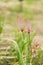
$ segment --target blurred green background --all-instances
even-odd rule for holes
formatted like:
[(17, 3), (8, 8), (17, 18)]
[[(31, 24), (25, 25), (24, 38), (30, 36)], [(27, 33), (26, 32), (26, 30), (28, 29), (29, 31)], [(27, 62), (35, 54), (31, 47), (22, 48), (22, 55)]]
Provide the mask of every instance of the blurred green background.
[(3, 27), (3, 31), (2, 38), (3, 36), (6, 37), (12, 37), (10, 38), (14, 37), (14, 30), (16, 33), (17, 28), (16, 23), (16, 15), (20, 16), (22, 19), (27, 18), (30, 22), (32, 26), (32, 29), (38, 33), (39, 34), (43, 35), (43, 0), (21, 0), (23, 1), (17, 0), (0, 0), (0, 22), (2, 23)]
[[(22, 20), (24, 20), (24, 18), (27, 18), (29, 21), (31, 23), (32, 29), (34, 31), (39, 35), (39, 37), (36, 37), (36, 42), (38, 40), (38, 42), (41, 40), (41, 42), (40, 43), (42, 44), (43, 43), (42, 41), (43, 41), (43, 39), (42, 38), (40, 38), (40, 35), (43, 35), (43, 0), (0, 0), (0, 30), (2, 31), (0, 33), (2, 32), (2, 34), (0, 35), (0, 38), (8, 38), (8, 39), (13, 39), (14, 40), (15, 38), (20, 36), (20, 33), (18, 32), (18, 28), (17, 28), (17, 16), (20, 16)], [(8, 45), (9, 42), (8, 41), (5, 41), (3, 42), (3, 39), (2, 42), (0, 41), (0, 48), (2, 43), (2, 49), (3, 49), (4, 45), (3, 43), (6, 43), (7, 44), (7, 46), (10, 46), (12, 44), (12, 42), (10, 42), (11, 43), (10, 45)], [(1, 55), (3, 54), (3, 51), (1, 51), (2, 53)], [(5, 54), (6, 54), (6, 51), (5, 51)], [(6, 65), (6, 63), (3, 64)], [(17, 64), (14, 64), (17, 65)], [(6, 46), (5, 47), (6, 48)], [(5, 60), (4, 61), (5, 62)], [(24, 22), (24, 21), (23, 22)], [(19, 35), (19, 36), (18, 35)], [(40, 39), (39, 38), (40, 38)], [(39, 40), (38, 39), (39, 39)], [(43, 46), (43, 45), (42, 46)], [(6, 50), (6, 49), (5, 49)]]

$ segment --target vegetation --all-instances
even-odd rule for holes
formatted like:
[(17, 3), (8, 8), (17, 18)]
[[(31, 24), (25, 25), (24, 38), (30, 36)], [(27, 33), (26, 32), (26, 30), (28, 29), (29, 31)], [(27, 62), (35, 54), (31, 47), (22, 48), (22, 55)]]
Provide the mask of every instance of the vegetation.
[(0, 35), (2, 33), (3, 27), (0, 22)]
[[(0, 40), (1, 38), (0, 43), (0, 57), (1, 61), (0, 59), (0, 65), (2, 64), (5, 65), (43, 65), (43, 51), (40, 45), (36, 42), (34, 45), (34, 42), (32, 46), (32, 43), (34, 38), (37, 33), (39, 36), (38, 32), (39, 32), (41, 36), (43, 33), (43, 29), (42, 31), (43, 25), (43, 6), (42, 8), (43, 4), (43, 1), (41, 0), (0, 0)], [(9, 47), (8, 46), (10, 46), (10, 50)], [(38, 31), (36, 32), (33, 31)], [(41, 28), (40, 26), (41, 24)], [(1, 34), (2, 32), (2, 36)]]

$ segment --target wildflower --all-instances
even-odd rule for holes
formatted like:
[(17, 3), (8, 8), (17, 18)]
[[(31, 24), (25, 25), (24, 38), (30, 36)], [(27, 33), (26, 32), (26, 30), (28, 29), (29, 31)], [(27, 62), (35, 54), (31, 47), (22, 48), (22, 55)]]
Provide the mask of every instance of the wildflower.
[(39, 47), (39, 43), (37, 42), (33, 45), (37, 48)]
[(24, 19), (26, 25), (26, 29), (29, 34), (31, 31), (31, 26), (29, 21), (27, 20), (29, 19)]
[(32, 57), (34, 58), (36, 55), (37, 50), (35, 49), (36, 48), (32, 49)]
[(32, 53), (36, 53), (36, 49), (32, 49)]
[(18, 26), (21, 32), (25, 31), (24, 30), (24, 27), (23, 22), (19, 16), (17, 16), (17, 20)]

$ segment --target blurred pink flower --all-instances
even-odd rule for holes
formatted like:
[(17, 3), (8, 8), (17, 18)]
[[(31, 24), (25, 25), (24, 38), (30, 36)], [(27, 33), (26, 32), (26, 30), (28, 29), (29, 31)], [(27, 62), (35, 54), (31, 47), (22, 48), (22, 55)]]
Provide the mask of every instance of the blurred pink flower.
[(34, 49), (36, 48), (32, 49), (32, 53), (36, 53), (36, 49)]
[(34, 48), (32, 50), (32, 57), (34, 58), (36, 55), (37, 50)]
[(29, 23), (28, 19), (25, 18), (24, 20), (25, 22), (25, 26), (28, 33), (30, 33), (32, 31), (31, 28), (30, 21)]
[(34, 44), (35, 48), (38, 48), (39, 47), (39, 43), (37, 42)]
[(17, 17), (17, 23), (20, 30), (22, 33), (24, 31), (24, 27), (22, 19), (18, 16)]

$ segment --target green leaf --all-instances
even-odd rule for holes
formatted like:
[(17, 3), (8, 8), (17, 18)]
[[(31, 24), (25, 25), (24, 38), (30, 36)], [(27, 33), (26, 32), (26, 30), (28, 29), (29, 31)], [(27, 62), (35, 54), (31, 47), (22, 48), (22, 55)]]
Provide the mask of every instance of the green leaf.
[(0, 24), (0, 35), (2, 32), (3, 28)]

